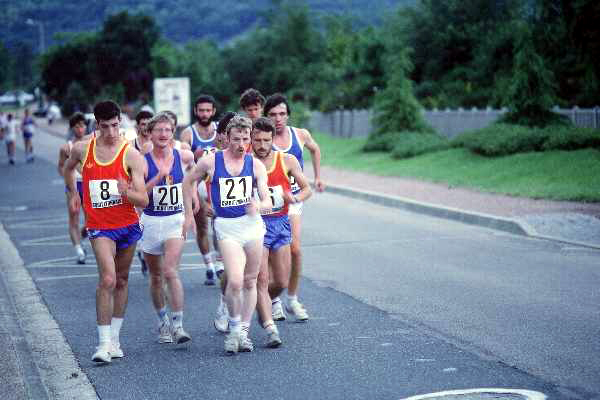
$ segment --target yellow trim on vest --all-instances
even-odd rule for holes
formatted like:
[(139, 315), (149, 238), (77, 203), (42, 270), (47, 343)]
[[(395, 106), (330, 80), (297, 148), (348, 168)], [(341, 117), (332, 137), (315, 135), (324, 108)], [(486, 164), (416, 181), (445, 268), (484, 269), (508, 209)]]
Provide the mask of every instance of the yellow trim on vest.
[(128, 143), (125, 139), (120, 146), (117, 151), (115, 155), (111, 160), (107, 162), (100, 162), (96, 156), (96, 143), (94, 143), (93, 154), (94, 160), (98, 165), (103, 166), (108, 166), (114, 163), (117, 158), (121, 152), (124, 146), (128, 145)]

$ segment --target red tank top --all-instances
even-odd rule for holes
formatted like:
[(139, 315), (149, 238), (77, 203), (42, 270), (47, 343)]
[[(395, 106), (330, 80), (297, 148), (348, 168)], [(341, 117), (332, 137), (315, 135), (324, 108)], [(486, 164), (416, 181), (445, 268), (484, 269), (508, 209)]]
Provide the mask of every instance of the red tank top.
[(129, 181), (130, 177), (125, 164), (125, 155), (129, 145), (125, 140), (113, 160), (105, 163), (98, 161), (95, 156), (96, 142), (95, 135), (88, 144), (82, 170), (83, 194), (83, 205), (86, 217), (86, 228), (91, 229), (118, 229), (137, 223), (139, 219), (134, 207), (126, 197), (122, 198), (117, 189), (117, 183), (119, 179)]
[(280, 151), (273, 151), (274, 155), (273, 164), (267, 172), (268, 176), (268, 180), (267, 184), (269, 188), (269, 193), (273, 206), (272, 212), (267, 214), (263, 214), (263, 216), (268, 217), (282, 216), (288, 214), (288, 203), (283, 202), (283, 192), (291, 192), (291, 186), (288, 176), (288, 172), (284, 162), (284, 153)]

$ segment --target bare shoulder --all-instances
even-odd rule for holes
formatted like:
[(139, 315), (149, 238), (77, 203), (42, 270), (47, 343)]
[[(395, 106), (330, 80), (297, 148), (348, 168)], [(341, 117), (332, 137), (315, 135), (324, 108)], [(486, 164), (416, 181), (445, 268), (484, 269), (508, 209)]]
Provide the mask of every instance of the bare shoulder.
[(297, 166), (299, 167), (299, 164), (297, 159), (293, 154), (287, 153), (283, 153), (283, 158), (285, 165), (288, 170), (293, 168)]
[(184, 164), (193, 164), (194, 160), (194, 155), (190, 150), (181, 148), (183, 149), (179, 150), (181, 157), (182, 160)]

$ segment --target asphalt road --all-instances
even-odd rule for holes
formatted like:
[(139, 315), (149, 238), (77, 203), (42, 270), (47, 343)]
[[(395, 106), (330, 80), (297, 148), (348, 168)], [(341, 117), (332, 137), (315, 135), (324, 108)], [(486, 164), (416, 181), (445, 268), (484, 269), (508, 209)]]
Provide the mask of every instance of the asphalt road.
[[(305, 205), (303, 242), (305, 270), (301, 296), (312, 318), (305, 325), (288, 321), (279, 324), (284, 346), (275, 350), (263, 348), (265, 335), (255, 323), (251, 335), (258, 347), (253, 353), (227, 357), (223, 351), (223, 337), (212, 328), (212, 317), (217, 304), (218, 289), (202, 286), (203, 274), (197, 247), (187, 242), (180, 270), (186, 291), (184, 324), (194, 339), (188, 346), (159, 345), (156, 341), (155, 320), (148, 293), (148, 280), (141, 275), (136, 261), (130, 276), (129, 306), (122, 332), (122, 345), (126, 357), (103, 367), (90, 361), (97, 338), (95, 327), (95, 302), (96, 268), (92, 255), (85, 266), (75, 264), (66, 229), (67, 220), (62, 183), (54, 166), (61, 140), (41, 133), (36, 138), (37, 162), (9, 167), (0, 156), (0, 183), (5, 190), (0, 203), (0, 219), (79, 365), (101, 399), (220, 398), (282, 399), (343, 398), (400, 398), (444, 390), (482, 388), (511, 388), (538, 391), (553, 399), (592, 398), (600, 397), (600, 352), (599, 251), (518, 236), (406, 212), (328, 193), (316, 195)], [(43, 368), (39, 372), (46, 385), (51, 385)]]

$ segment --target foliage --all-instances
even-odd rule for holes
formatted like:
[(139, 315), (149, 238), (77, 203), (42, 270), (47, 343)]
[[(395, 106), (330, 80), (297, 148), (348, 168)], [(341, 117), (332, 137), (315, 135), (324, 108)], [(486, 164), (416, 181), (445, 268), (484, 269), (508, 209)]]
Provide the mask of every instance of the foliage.
[(402, 132), (398, 137), (398, 139), (394, 145), (391, 155), (393, 159), (402, 159), (409, 158), (423, 154), (444, 150), (450, 148), (449, 142), (446, 138), (436, 134), (419, 132)]

